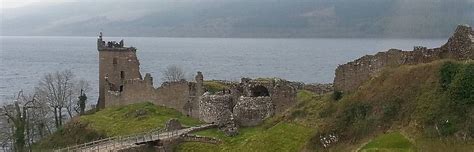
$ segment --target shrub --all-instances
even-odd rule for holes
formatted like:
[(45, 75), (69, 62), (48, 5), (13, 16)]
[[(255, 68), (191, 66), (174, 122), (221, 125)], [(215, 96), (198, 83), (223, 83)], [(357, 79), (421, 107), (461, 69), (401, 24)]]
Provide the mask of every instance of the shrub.
[(341, 91), (334, 91), (331, 96), (332, 99), (336, 101), (340, 100), (342, 98), (343, 94)]
[(441, 135), (443, 136), (447, 136), (451, 135), (457, 131), (458, 130), (454, 124), (448, 120), (443, 120), (438, 123), (438, 129)]
[(451, 85), (450, 86), (449, 90), (449, 94), (452, 98), (453, 99), (456, 106), (456, 107), (460, 107), (464, 109), (460, 112), (464, 112), (465, 108), (470, 106), (470, 105), (474, 104), (474, 64), (467, 64), (461, 69), (459, 71), (454, 78)]
[(340, 125), (340, 127), (346, 127), (359, 120), (364, 120), (367, 116), (372, 108), (371, 105), (369, 105), (365, 103), (356, 102), (345, 107), (344, 108), (343, 112), (339, 116), (339, 121), (338, 125)]
[(328, 106), (323, 108), (319, 113), (319, 117), (321, 118), (325, 118), (331, 115), (335, 112), (336, 112), (337, 108), (336, 110), (337, 107), (331, 104), (329, 105)]
[(400, 104), (397, 102), (390, 102), (382, 106), (383, 118), (381, 119), (386, 120), (391, 120), (396, 117), (398, 113), (400, 108)]
[(456, 74), (459, 70), (459, 64), (458, 64), (451, 62), (447, 62), (443, 64), (440, 70), (440, 82), (441, 86), (445, 91), (451, 83)]

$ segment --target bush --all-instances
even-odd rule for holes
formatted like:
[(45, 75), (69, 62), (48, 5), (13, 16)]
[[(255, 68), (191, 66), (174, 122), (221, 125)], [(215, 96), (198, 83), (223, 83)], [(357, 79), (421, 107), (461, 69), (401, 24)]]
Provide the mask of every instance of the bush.
[(343, 96), (343, 93), (340, 91), (334, 91), (332, 95), (331, 96), (332, 99), (336, 101), (340, 100)]
[(335, 108), (338, 108), (334, 105), (331, 104), (329, 105), (328, 106), (323, 108), (319, 113), (319, 117), (321, 118), (325, 118), (330, 116), (334, 113), (335, 113), (337, 109)]
[(465, 109), (465, 108), (470, 106), (470, 105), (474, 104), (474, 64), (467, 64), (461, 69), (459, 71), (455, 76), (449, 89), (449, 94), (452, 98), (453, 99), (456, 106), (456, 107), (460, 107), (463, 108), (463, 114)]
[(382, 108), (383, 116), (383, 120), (388, 121), (386, 120), (391, 120), (396, 117), (398, 113), (400, 108), (400, 104), (397, 102), (389, 102), (389, 103), (385, 105), (384, 104)]
[(447, 90), (452, 81), (457, 73), (458, 73), (460, 65), (452, 62), (447, 61), (449, 62), (444, 63), (441, 68), (440, 71), (440, 81), (441, 87), (445, 90)]
[(357, 103), (350, 104), (343, 108), (344, 109), (343, 112), (338, 115), (338, 121), (337, 125), (343, 128), (339, 128), (345, 130), (350, 125), (360, 120), (365, 120), (369, 113), (372, 108), (371, 106), (365, 103), (355, 102)]
[(454, 124), (448, 120), (442, 120), (441, 122), (440, 120), (438, 127), (439, 131), (442, 136), (447, 136), (451, 135), (457, 131), (458, 130)]

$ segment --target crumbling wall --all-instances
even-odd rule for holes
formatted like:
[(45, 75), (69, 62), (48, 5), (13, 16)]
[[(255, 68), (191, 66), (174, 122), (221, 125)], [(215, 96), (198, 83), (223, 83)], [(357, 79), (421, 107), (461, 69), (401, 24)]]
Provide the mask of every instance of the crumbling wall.
[(230, 120), (225, 119), (227, 118), (230, 119), (232, 114), (232, 97), (230, 94), (220, 95), (210, 95), (209, 93), (205, 93), (201, 98), (199, 105), (199, 112), (200, 116), (198, 117), (203, 121), (209, 123), (223, 124)]
[(345, 92), (351, 92), (355, 90), (372, 77), (376, 76), (382, 69), (389, 67), (394, 67), (406, 64), (414, 64), (431, 62), (435, 60), (446, 59), (464, 60), (465, 59), (474, 59), (473, 41), (472, 34), (472, 28), (466, 25), (459, 25), (457, 28), (453, 36), (449, 39), (447, 43), (440, 48), (428, 49), (425, 47), (414, 47), (414, 51), (403, 51), (395, 49), (391, 49), (386, 52), (380, 52), (374, 55), (366, 55), (354, 61), (338, 66), (335, 72), (334, 86), (335, 90)]
[[(158, 88), (156, 88), (153, 96), (154, 98), (154, 102), (156, 105), (160, 105), (175, 109), (186, 115), (188, 115), (192, 116), (194, 114), (188, 112), (185, 108), (186, 103), (191, 102), (198, 102), (196, 101), (190, 101), (189, 83), (186, 81), (182, 81), (180, 82), (175, 82), (167, 84), (165, 84)], [(191, 110), (193, 111), (197, 111), (197, 109), (195, 110)]]
[(272, 104), (272, 99), (269, 97), (261, 96), (263, 97), (243, 97), (242, 95), (237, 103), (233, 109), (235, 119), (240, 126), (255, 126), (262, 123), (265, 119), (274, 115), (275, 111), (275, 107), (273, 103)]
[(126, 105), (135, 103), (146, 102), (151, 102), (157, 105), (165, 106), (171, 108), (175, 109), (186, 115), (191, 117), (198, 118), (199, 116), (199, 104), (198, 106), (199, 98), (198, 91), (203, 89), (197, 89), (198, 86), (203, 86), (199, 83), (183, 81), (177, 82), (169, 82), (163, 83), (159, 88), (154, 88), (153, 84), (153, 80), (151, 76), (147, 74), (144, 79), (123, 80), (122, 89), (117, 91), (113, 90), (109, 90), (105, 95), (105, 107), (115, 106), (120, 105)]
[(155, 90), (153, 87), (152, 83), (146, 80), (134, 79), (136, 80), (127, 80), (123, 82), (123, 89), (122, 91), (118, 91), (108, 90), (108, 91), (105, 95), (105, 107), (115, 106), (122, 105), (126, 105), (135, 103), (146, 102), (153, 102), (154, 100), (152, 95), (154, 94)]
[(275, 113), (281, 113), (285, 111), (287, 109), (295, 104), (296, 104), (296, 95), (297, 91), (296, 89), (291, 82), (282, 79), (276, 78), (258, 79), (252, 80), (247, 78), (243, 78), (242, 81), (243, 93), (241, 93), (247, 97), (252, 97), (256, 96), (254, 92), (255, 88), (259, 88), (262, 86), (266, 88), (269, 94), (268, 96), (270, 97), (272, 102), (275, 106)]

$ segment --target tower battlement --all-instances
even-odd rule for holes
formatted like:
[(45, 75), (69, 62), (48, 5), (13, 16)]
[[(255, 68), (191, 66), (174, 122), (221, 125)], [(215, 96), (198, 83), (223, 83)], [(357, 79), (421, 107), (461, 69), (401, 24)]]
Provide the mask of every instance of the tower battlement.
[(134, 47), (128, 47), (124, 46), (124, 42), (123, 39), (118, 42), (114, 41), (104, 41), (103, 39), (103, 35), (101, 31), (99, 34), (99, 36), (97, 41), (97, 45), (98, 51), (136, 51), (136, 48)]

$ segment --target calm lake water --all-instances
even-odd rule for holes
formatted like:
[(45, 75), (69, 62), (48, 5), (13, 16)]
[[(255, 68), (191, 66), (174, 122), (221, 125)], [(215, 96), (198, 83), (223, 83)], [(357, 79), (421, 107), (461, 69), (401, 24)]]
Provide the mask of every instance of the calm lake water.
[[(251, 39), (229, 38), (160, 38), (138, 37), (105, 37), (105, 40), (125, 40), (125, 45), (137, 47), (137, 52), (141, 65), (142, 74), (151, 73), (154, 78), (155, 87), (161, 84), (162, 71), (168, 66), (173, 64), (181, 66), (185, 69), (189, 78), (193, 78), (196, 71), (202, 71), (205, 79), (238, 80), (242, 77), (280, 77), (290, 80), (311, 83), (325, 83), (332, 82), (337, 65), (346, 63), (366, 54), (372, 54), (392, 48), (397, 48), (405, 50), (412, 50), (413, 46), (418, 45), (430, 47), (437, 47), (445, 43), (446, 39)], [(21, 89), (31, 92), (44, 74), (60, 70), (71, 69), (78, 78), (87, 80), (91, 84), (92, 90), (88, 93), (90, 102), (96, 102), (98, 91), (98, 52), (96, 48), (96, 37), (0, 37), (0, 102), (5, 102)]]

